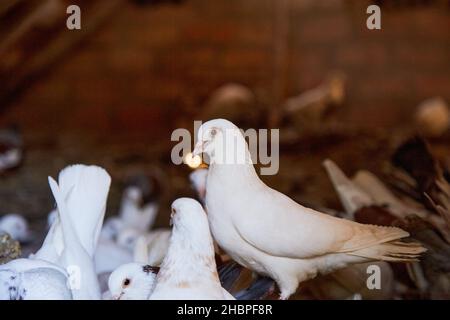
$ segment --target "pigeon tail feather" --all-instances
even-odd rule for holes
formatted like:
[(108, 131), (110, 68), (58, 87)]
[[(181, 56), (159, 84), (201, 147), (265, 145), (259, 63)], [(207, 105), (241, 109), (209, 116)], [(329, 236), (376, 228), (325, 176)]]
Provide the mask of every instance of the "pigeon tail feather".
[(347, 254), (375, 260), (380, 260), (394, 262), (408, 262), (417, 261), (421, 254), (427, 251), (421, 244), (417, 242), (412, 242), (393, 241), (384, 243), (371, 247), (366, 248), (352, 252)]
[(109, 174), (102, 168), (96, 166), (76, 165), (72, 165), (62, 170), (59, 175), (59, 186), (62, 194), (66, 199), (67, 206), (77, 234), (81, 243), (90, 256), (93, 256), (101, 229), (105, 212), (107, 197), (111, 181)]

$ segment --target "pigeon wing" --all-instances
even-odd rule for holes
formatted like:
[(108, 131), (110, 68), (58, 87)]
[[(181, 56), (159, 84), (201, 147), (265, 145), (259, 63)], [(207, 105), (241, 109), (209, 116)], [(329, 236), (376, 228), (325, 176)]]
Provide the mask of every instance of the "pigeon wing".
[(248, 243), (259, 250), (274, 256), (303, 259), (334, 253), (347, 253), (405, 237), (410, 235), (401, 229), (392, 227), (384, 227), (360, 224), (355, 222), (333, 217), (302, 206), (277, 191), (265, 186), (266, 190), (259, 192), (260, 197), (254, 201), (240, 205), (245, 212), (235, 216), (234, 226), (242, 238)]

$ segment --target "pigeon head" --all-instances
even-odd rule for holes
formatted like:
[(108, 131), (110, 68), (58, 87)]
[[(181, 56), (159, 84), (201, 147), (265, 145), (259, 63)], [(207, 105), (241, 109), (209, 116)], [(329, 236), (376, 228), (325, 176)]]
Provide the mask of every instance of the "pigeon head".
[(108, 281), (108, 285), (111, 295), (114, 300), (144, 300), (148, 299), (152, 292), (156, 283), (156, 276), (159, 269), (147, 265), (136, 263), (129, 263), (121, 266), (111, 273)]
[(143, 197), (142, 192), (138, 187), (134, 186), (128, 186), (124, 191), (124, 198), (131, 201), (135, 203), (139, 206), (143, 200)]
[(14, 240), (21, 242), (26, 242), (31, 240), (31, 233), (29, 229), (27, 221), (21, 216), (17, 214), (8, 214), (0, 219), (0, 230), (5, 232), (9, 234)]
[(179, 198), (172, 203), (171, 210), (171, 225), (173, 225), (174, 229), (187, 231), (188, 233), (192, 233), (194, 234), (200, 232), (203, 228), (205, 224), (207, 228), (207, 219), (206, 214), (199, 202), (193, 199), (189, 198)]
[(209, 170), (205, 168), (201, 168), (192, 172), (189, 176), (189, 177), (191, 184), (197, 193), (199, 198), (202, 200), (205, 198), (206, 188), (206, 183), (208, 171)]
[(252, 159), (249, 156), (247, 145), (240, 129), (231, 122), (223, 119), (214, 119), (216, 120), (211, 120), (201, 125), (198, 131), (197, 140), (193, 154), (194, 156), (205, 152), (209, 157), (210, 163), (223, 164), (243, 164)]

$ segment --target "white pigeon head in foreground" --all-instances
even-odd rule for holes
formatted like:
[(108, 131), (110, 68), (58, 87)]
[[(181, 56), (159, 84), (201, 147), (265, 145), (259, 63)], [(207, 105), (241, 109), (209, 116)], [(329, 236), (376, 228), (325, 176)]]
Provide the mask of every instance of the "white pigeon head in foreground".
[(18, 214), (8, 214), (0, 218), (0, 230), (7, 233), (15, 240), (22, 242), (26, 242), (30, 240), (31, 234), (29, 229), (28, 224), (25, 218)]
[(113, 300), (147, 300), (153, 291), (158, 270), (159, 269), (151, 266), (133, 262), (121, 266), (111, 273), (108, 282), (109, 290)]

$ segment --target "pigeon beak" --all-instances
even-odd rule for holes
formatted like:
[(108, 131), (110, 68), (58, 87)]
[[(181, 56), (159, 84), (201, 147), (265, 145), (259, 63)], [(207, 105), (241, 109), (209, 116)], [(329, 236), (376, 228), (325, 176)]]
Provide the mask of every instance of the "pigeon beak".
[(124, 294), (123, 290), (121, 293), (112, 297), (113, 300), (121, 300), (121, 299)]
[(200, 155), (203, 151), (203, 147), (204, 145), (203, 141), (199, 140), (196, 144), (194, 150), (192, 154), (193, 157)]

